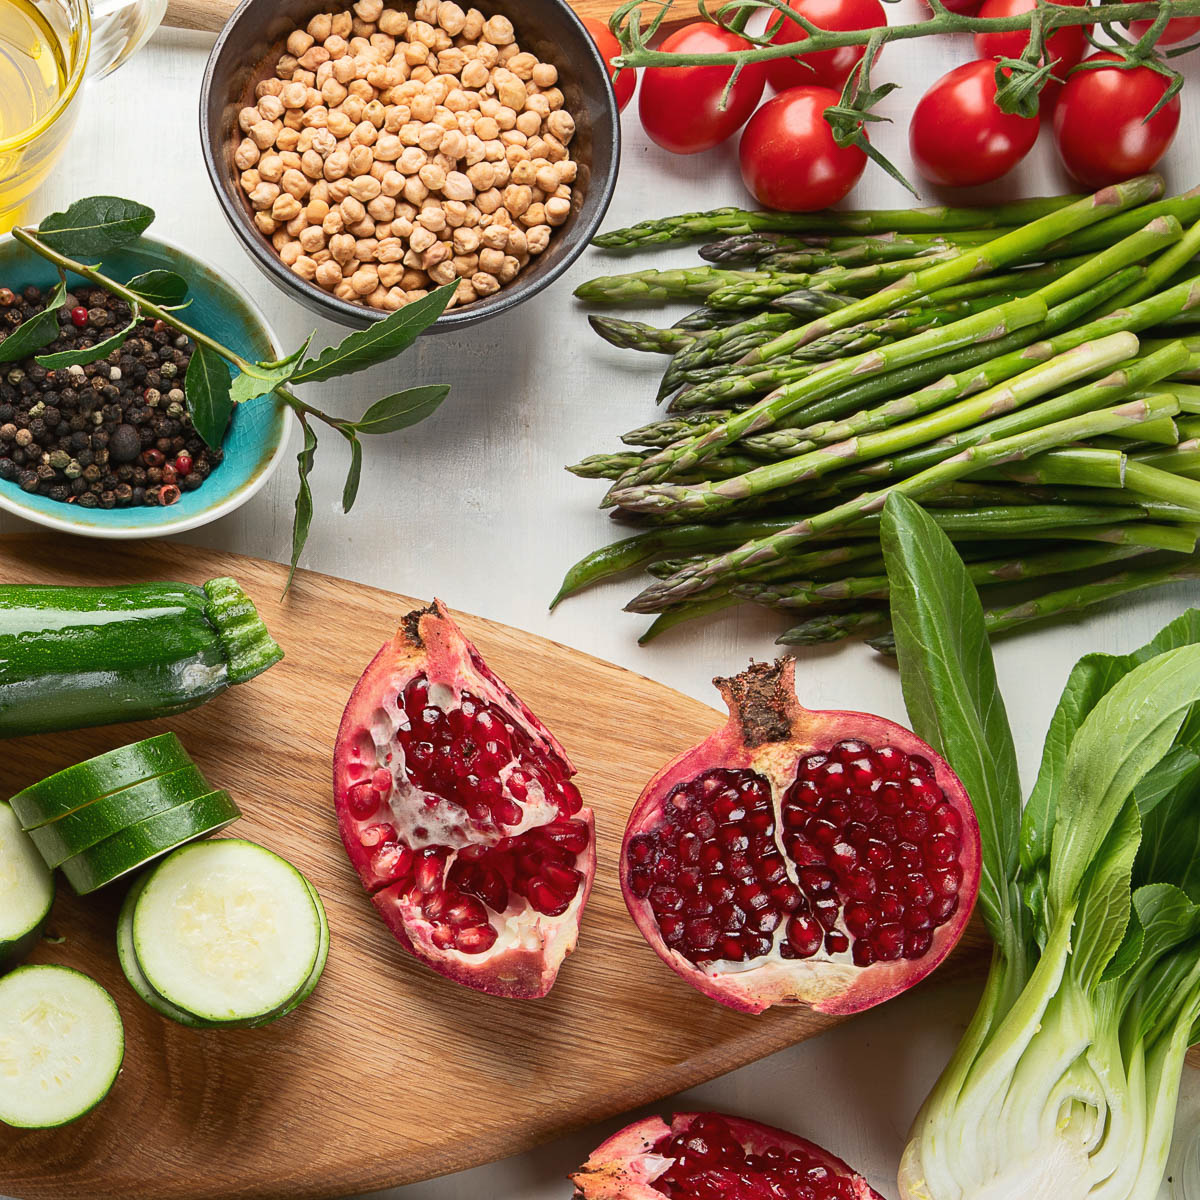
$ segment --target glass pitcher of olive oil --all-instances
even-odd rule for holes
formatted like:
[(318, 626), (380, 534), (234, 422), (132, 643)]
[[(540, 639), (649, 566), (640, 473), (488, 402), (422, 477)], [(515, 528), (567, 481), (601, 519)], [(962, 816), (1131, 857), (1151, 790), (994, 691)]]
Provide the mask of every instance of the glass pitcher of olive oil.
[(6, 232), (20, 217), (22, 207), (55, 164), (77, 117), (80, 89), (85, 77), (100, 77), (114, 70), (142, 45), (162, 20), (168, 0), (0, 0), (0, 232)]

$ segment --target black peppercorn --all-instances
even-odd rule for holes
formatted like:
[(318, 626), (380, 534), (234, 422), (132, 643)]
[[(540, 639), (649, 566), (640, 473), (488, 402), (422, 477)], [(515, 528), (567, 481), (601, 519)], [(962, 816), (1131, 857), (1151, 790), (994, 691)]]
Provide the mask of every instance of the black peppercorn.
[(111, 460), (119, 464), (129, 463), (136, 459), (141, 450), (141, 443), (138, 431), (132, 424), (124, 423), (117, 426), (110, 439), (108, 447)]

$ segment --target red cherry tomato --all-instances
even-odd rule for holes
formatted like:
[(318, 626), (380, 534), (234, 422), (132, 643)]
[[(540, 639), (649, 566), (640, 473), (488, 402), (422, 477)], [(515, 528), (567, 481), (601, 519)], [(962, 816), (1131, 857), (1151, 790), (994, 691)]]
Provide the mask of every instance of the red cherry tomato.
[[(746, 66), (731, 89), (725, 109), (720, 108), (721, 99), (733, 68), (729, 66), (692, 66), (645, 68), (639, 98), (639, 111), (645, 131), (655, 143), (673, 153), (689, 154), (707, 150), (723, 142), (742, 126), (758, 104), (766, 81), (765, 65), (760, 63)], [(749, 43), (731, 32), (707, 22), (697, 22), (684, 27), (664, 40), (660, 48), (664, 51), (686, 53), (714, 53), (745, 49)]]
[(827, 208), (843, 198), (860, 178), (868, 157), (858, 146), (838, 147), (823, 112), (840, 101), (840, 92), (821, 87), (797, 87), (781, 93), (761, 106), (746, 126), (740, 141), (739, 158), (743, 181), (759, 202), (768, 208), (798, 212)]
[[(980, 0), (943, 0), (943, 6), (950, 11), (960, 15), (975, 15), (980, 7)], [(923, 6), (932, 14), (931, 7), (927, 3)]]
[[(1156, 44), (1175, 44), (1189, 39), (1200, 33), (1200, 18), (1182, 17), (1168, 21)], [(1135, 39), (1143, 36), (1153, 23), (1149, 19), (1130, 22), (1130, 32)]]
[[(824, 86), (840, 91), (862, 57), (864, 46), (854, 45), (806, 55), (800, 58), (784, 58), (767, 62), (768, 80), (777, 91), (799, 86)], [(887, 24), (887, 17), (880, 0), (788, 0), (790, 8), (823, 30), (848, 30), (867, 29)], [(802, 42), (808, 35), (802, 27), (788, 18), (780, 17), (778, 30), (772, 38), (772, 43)]]
[[(1144, 120), (1169, 86), (1169, 79), (1144, 66), (1122, 69), (1116, 66), (1075, 70), (1063, 88), (1053, 119), (1054, 138), (1061, 158), (1067, 170), (1086, 187), (1098, 187), (1144, 173), (1158, 162), (1173, 140), (1180, 120), (1180, 100), (1176, 96), (1149, 121)], [(1090, 55), (1084, 62), (1121, 62), (1119, 56), (1109, 50)]]
[[(1067, 72), (1084, 56), (1087, 46), (1084, 28), (1080, 26), (1066, 26), (1054, 31), (1046, 41), (1050, 59), (1057, 63), (1054, 73), (1064, 80)], [(975, 48), (981, 58), (1020, 58), (1027, 47), (1029, 38), (1027, 31), (979, 33), (974, 35)], [(998, 18), (1017, 15), (1030, 11), (1035, 7), (1035, 0), (985, 0), (977, 15), (982, 18)], [(1089, 0), (1053, 0), (1059, 4), (1078, 7), (1085, 7)]]
[(636, 86), (637, 71), (628, 67), (619, 71), (611, 65), (611, 60), (621, 53), (621, 47), (618, 40), (606, 24), (593, 18), (582, 18), (583, 23), (590, 33), (606, 63), (609, 63), (609, 70), (617, 100), (619, 109), (623, 111), (632, 97)]
[(1030, 151), (1036, 139), (1040, 123), (1037, 117), (1028, 118), (1004, 113), (995, 105), (995, 63), (981, 59), (953, 69), (935, 82), (916, 105), (909, 129), (910, 150), (919, 173), (933, 183), (946, 186), (971, 186), (990, 182), (1003, 176)]

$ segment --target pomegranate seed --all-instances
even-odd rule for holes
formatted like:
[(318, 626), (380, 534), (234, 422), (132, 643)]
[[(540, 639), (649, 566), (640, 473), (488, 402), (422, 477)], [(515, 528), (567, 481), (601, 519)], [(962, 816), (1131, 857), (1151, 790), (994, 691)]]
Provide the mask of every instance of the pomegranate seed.
[(798, 775), (800, 779), (811, 781), (816, 779), (819, 773), (829, 760), (825, 754), (819, 753), (813, 753), (801, 759), (798, 765)]
[(445, 949), (454, 944), (456, 937), (456, 932), (450, 925), (441, 924), (434, 927), (430, 936), (434, 945), (440, 949)]
[(365, 820), (375, 814), (379, 807), (381, 797), (375, 790), (370, 782), (363, 781), (351, 788), (348, 795), (348, 805), (351, 815), (358, 820)]
[(722, 794), (712, 803), (711, 810), (719, 824), (735, 824), (740, 822), (746, 817), (746, 809), (745, 804), (739, 795), (735, 792)]
[(853, 942), (852, 957), (854, 964), (860, 967), (871, 966), (876, 960), (876, 956), (870, 942), (864, 939)]
[(476, 927), (456, 931), (455, 938), (455, 944), (461, 952), (469, 954), (478, 954), (483, 953), (490, 949), (497, 939), (497, 932), (491, 925), (481, 925)]
[(805, 867), (799, 873), (801, 886), (811, 895), (832, 891), (836, 884), (836, 878), (833, 873), (824, 868), (818, 867)]
[(807, 907), (801, 892), (791, 882), (787, 881), (779, 884), (771, 890), (769, 894), (772, 905), (784, 913), (790, 913), (802, 907)]
[(881, 812), (887, 814), (896, 815), (903, 811), (905, 803), (905, 797), (903, 784), (890, 780), (881, 785), (875, 794), (876, 801)]
[(448, 923), (457, 928), (469, 925), (473, 926), (486, 922), (487, 914), (482, 904), (475, 897), (463, 896), (448, 909), (446, 916)]
[(891, 745), (885, 745), (874, 750), (875, 758), (883, 773), (890, 779), (898, 779), (906, 769), (908, 762), (908, 756), (900, 749)]
[(694, 951), (703, 953), (712, 950), (716, 943), (719, 933), (716, 921), (711, 916), (690, 921), (685, 924), (685, 939), (689, 947)]
[(782, 917), (779, 911), (769, 908), (765, 908), (749, 916), (748, 925), (752, 930), (761, 934), (770, 934), (781, 924)]
[(805, 958), (810, 957), (820, 949), (823, 938), (823, 931), (814, 918), (807, 914), (797, 914), (790, 918), (787, 927), (787, 937), (788, 943), (798, 956)]
[(677, 912), (681, 910), (683, 905), (683, 897), (677, 889), (670, 885), (661, 884), (656, 886), (650, 891), (649, 898), (650, 903), (656, 914), (668, 912)]
[(377, 848), (371, 860), (371, 869), (378, 881), (384, 884), (391, 884), (406, 879), (412, 869), (413, 853), (409, 847), (385, 842)]
[(896, 922), (900, 919), (904, 910), (901, 902), (895, 894), (885, 894), (878, 897), (875, 907), (878, 920), (882, 923)]
[(882, 772), (875, 759), (874, 755), (868, 752), (850, 760), (846, 764), (846, 779), (852, 790), (858, 793), (866, 793), (882, 782)]
[(562, 817), (571, 817), (582, 809), (582, 798), (580, 792), (570, 780), (559, 780), (553, 786), (556, 799)]
[(911, 841), (918, 842), (929, 832), (929, 821), (926, 815), (922, 811), (913, 810), (901, 814), (897, 823), (901, 835)]
[(576, 855), (586, 850), (589, 843), (589, 831), (587, 825), (581, 821), (568, 820), (554, 823), (543, 830), (543, 836), (571, 855)]
[(718, 876), (707, 880), (704, 885), (705, 894), (715, 903), (727, 902), (732, 900), (736, 889), (733, 882), (722, 877)]
[(935, 923), (939, 925), (944, 923), (958, 910), (958, 895), (950, 896), (937, 895), (928, 907), (930, 916)]
[(928, 930), (932, 925), (932, 921), (927, 911), (919, 907), (913, 907), (906, 910), (903, 915), (902, 924), (906, 930), (913, 931)]
[(687, 822), (688, 829), (704, 840), (712, 838), (716, 831), (717, 825), (715, 817), (706, 810), (700, 810), (690, 815)]
[(847, 906), (845, 913), (845, 922), (850, 933), (856, 937), (862, 937), (870, 934), (876, 926), (875, 918), (868, 905), (856, 903)]
[(828, 933), (825, 938), (825, 948), (828, 953), (833, 954), (843, 953), (848, 950), (850, 944), (849, 939), (844, 933), (835, 930)]
[(749, 839), (745, 833), (738, 825), (722, 826), (718, 833), (718, 840), (725, 850), (731, 852), (746, 852), (749, 848)]
[(931, 865), (939, 867), (947, 867), (956, 861), (958, 853), (958, 845), (957, 840), (946, 834), (938, 833), (927, 839), (924, 844), (924, 856)]
[(915, 774), (932, 780), (935, 774), (933, 766), (924, 756), (918, 755), (910, 755), (908, 758), (908, 769)]
[(396, 832), (392, 826), (384, 824), (376, 824), (361, 831), (358, 836), (360, 844), (367, 848), (373, 848), (389, 842), (395, 842), (397, 838)]
[(566, 899), (573, 899), (578, 890), (582, 879), (581, 874), (573, 868), (554, 863), (546, 863), (542, 870), (542, 877), (547, 882)]
[(938, 895), (945, 896), (957, 896), (962, 880), (962, 873), (959, 866), (955, 865), (942, 870), (936, 871), (931, 875), (931, 882)]
[(547, 916), (558, 916), (567, 910), (570, 903), (553, 888), (543, 880), (535, 878), (529, 882), (527, 889), (527, 897), (532, 907), (539, 912)]
[(914, 774), (907, 777), (902, 785), (905, 798), (909, 804), (921, 810), (929, 810), (945, 799), (942, 792), (933, 779)]
[(835, 744), (830, 751), (830, 757), (840, 763), (846, 763), (865, 754), (869, 749), (866, 743), (857, 739), (846, 739)]
[(733, 933), (742, 930), (746, 923), (746, 912), (735, 904), (723, 904), (716, 908), (712, 915), (717, 922), (720, 930), (726, 933)]
[(762, 957), (770, 953), (772, 946), (771, 938), (744, 931), (741, 940), (748, 958), (753, 959)]
[(697, 834), (690, 832), (685, 832), (680, 837), (675, 847), (680, 864), (696, 864), (699, 860), (702, 843), (700, 838)]
[(713, 903), (702, 893), (687, 896), (684, 902), (683, 913), (687, 918), (712, 915), (714, 908)]
[(847, 895), (854, 900), (863, 901), (871, 899), (876, 893), (878, 888), (877, 880), (870, 870), (864, 867), (858, 867), (848, 873), (843, 881), (843, 887)]
[(824, 897), (813, 901), (812, 907), (814, 915), (819, 923), (827, 930), (832, 928), (836, 922), (840, 906), (838, 900), (834, 897)]
[(653, 884), (653, 875), (647, 867), (634, 867), (630, 874), (630, 886), (634, 895), (639, 898), (646, 898)]
[(718, 947), (719, 956), (722, 960), (736, 962), (745, 960), (745, 952), (738, 937), (725, 937), (720, 940)]
[(909, 875), (905, 883), (904, 892), (906, 898), (912, 904), (920, 906), (928, 905), (934, 898), (934, 890), (923, 875), (913, 873)]
[(902, 957), (904, 945), (904, 931), (899, 925), (889, 924), (878, 927), (870, 942), (879, 961), (894, 961)]
[(519, 805), (511, 800), (501, 797), (492, 804), (491, 811), (493, 819), (498, 825), (515, 826), (520, 823), (524, 814)]
[(933, 937), (932, 932), (928, 931), (907, 932), (905, 939), (903, 957), (911, 960), (922, 957), (928, 952), (932, 945)]
[(682, 941), (684, 929), (684, 919), (676, 914), (665, 914), (659, 920), (659, 928), (667, 945), (673, 947)]

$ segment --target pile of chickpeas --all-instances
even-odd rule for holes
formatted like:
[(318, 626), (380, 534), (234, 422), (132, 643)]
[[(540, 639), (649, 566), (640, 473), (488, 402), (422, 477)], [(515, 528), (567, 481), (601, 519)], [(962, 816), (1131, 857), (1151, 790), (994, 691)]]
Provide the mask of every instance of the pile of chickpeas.
[(233, 156), (257, 226), (292, 271), (341, 299), (392, 312), (439, 286), (459, 280), (451, 305), (465, 305), (510, 284), (571, 214), (577, 167), (568, 148), (576, 130), (552, 65), (521, 49), (509, 18), (460, 7), (454, 0), (417, 0), (413, 14), (384, 6), (383, 0), (360, 0), (348, 11), (320, 14), (291, 34), (273, 76), (257, 84), (255, 105), (239, 113), (242, 140)]

